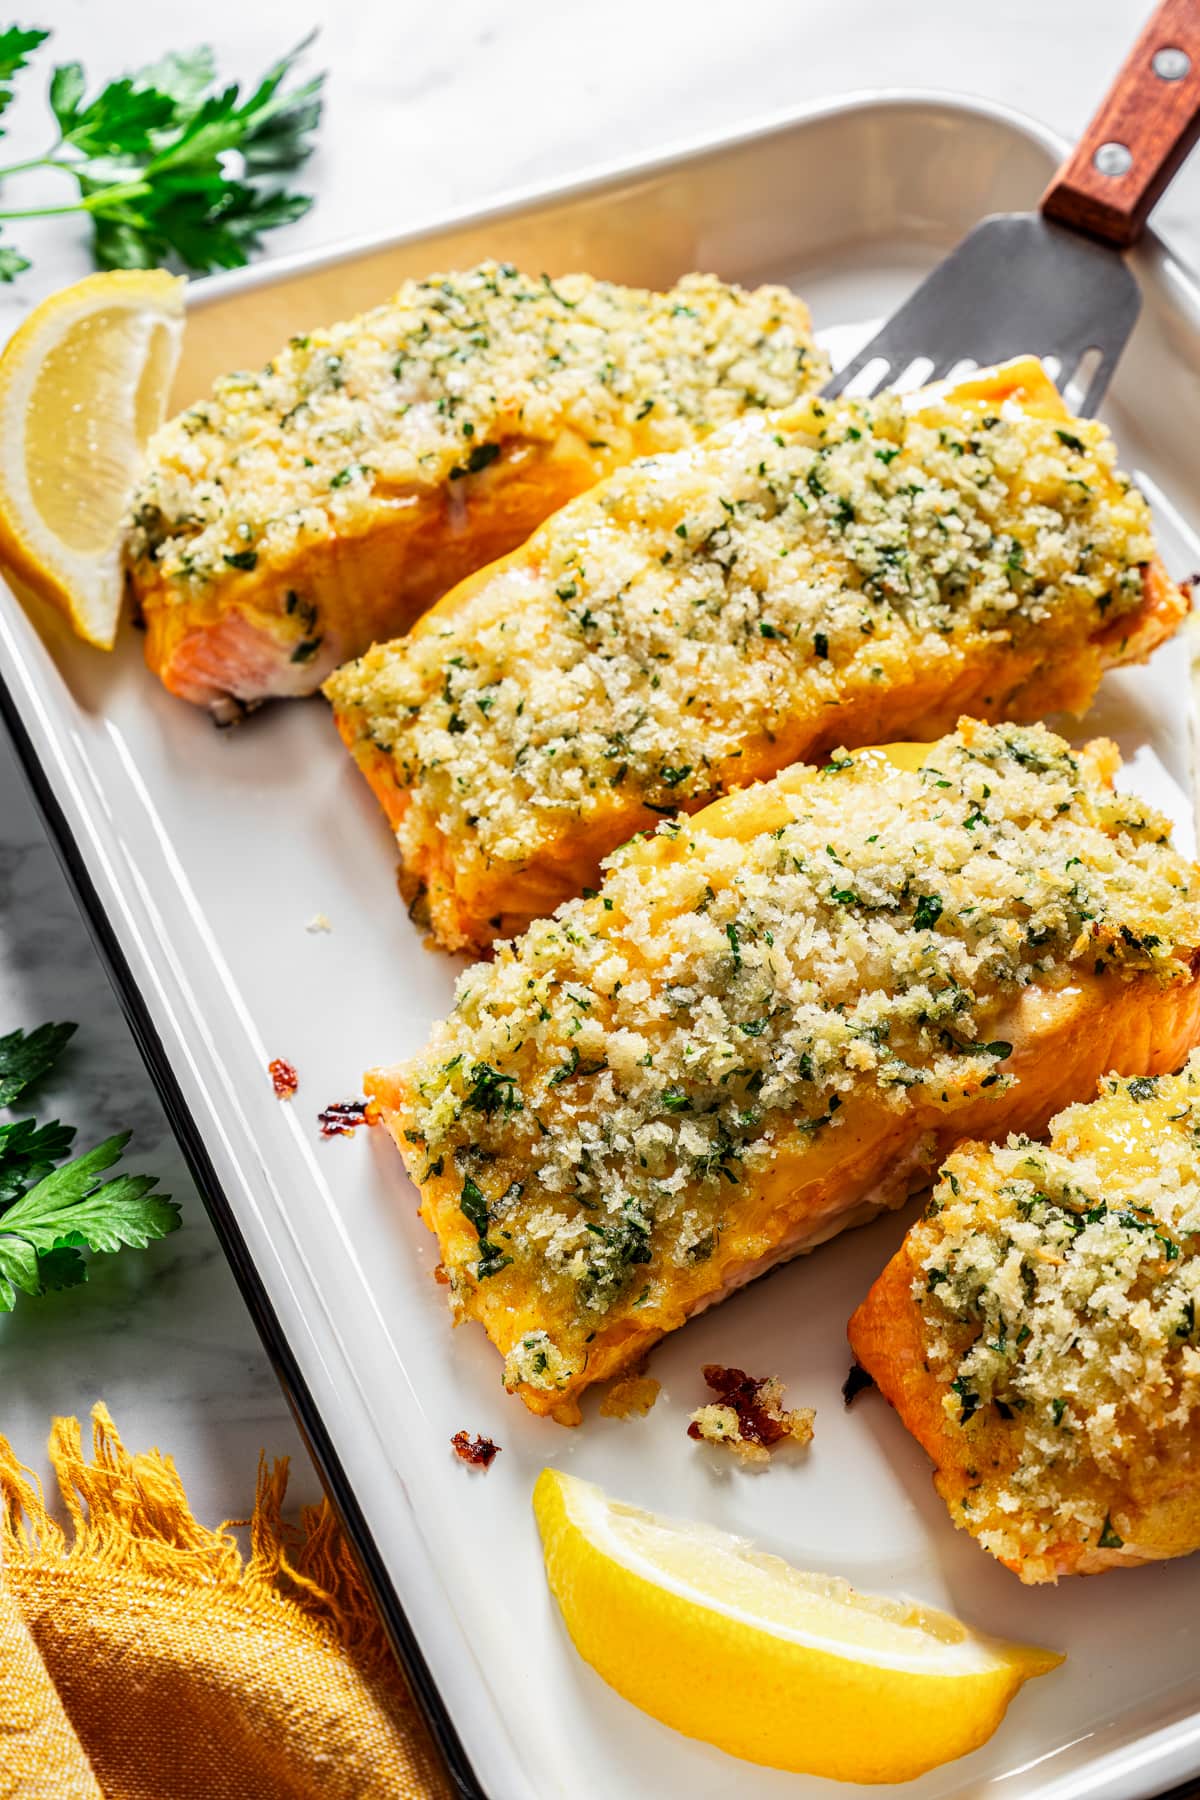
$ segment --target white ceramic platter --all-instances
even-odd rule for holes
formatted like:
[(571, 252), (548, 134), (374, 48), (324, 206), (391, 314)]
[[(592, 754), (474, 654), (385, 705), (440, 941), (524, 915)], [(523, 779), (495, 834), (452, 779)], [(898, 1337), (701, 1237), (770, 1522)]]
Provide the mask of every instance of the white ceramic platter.
[[(913, 1787), (923, 1800), (952, 1795), (1137, 1800), (1200, 1771), (1200, 1560), (1028, 1592), (950, 1525), (923, 1456), (876, 1395), (842, 1410), (846, 1317), (901, 1236), (903, 1217), (851, 1233), (696, 1321), (654, 1355), (664, 1394), (646, 1420), (588, 1419), (576, 1433), (534, 1419), (500, 1390), (499, 1360), (475, 1326), (451, 1333), (428, 1236), (393, 1148), (380, 1132), (321, 1142), (317, 1109), (358, 1093), (363, 1068), (414, 1052), (450, 999), (455, 966), (424, 948), (396, 894), (391, 838), (318, 701), (281, 704), (226, 734), (156, 686), (130, 630), (112, 659), (87, 652), (51, 619), (34, 624), (0, 591), (0, 642), (8, 723), (231, 1258), (463, 1787), (493, 1800), (804, 1799), (832, 1788), (738, 1763), (640, 1716), (575, 1658), (546, 1589), (529, 1500), (538, 1469), (552, 1460), (634, 1502), (732, 1529), (805, 1567), (841, 1572), (865, 1588), (944, 1604), (984, 1628), (1066, 1649), (1066, 1668), (1022, 1692), (992, 1743)], [(378, 301), (404, 276), (493, 256), (554, 274), (579, 267), (620, 280), (664, 286), (692, 267), (748, 282), (785, 278), (809, 297), (827, 342), (844, 355), (981, 214), (1033, 204), (1061, 146), (1012, 114), (943, 98), (900, 94), (823, 105), (745, 136), (403, 237), (196, 285), (178, 401), (190, 399), (217, 370), (261, 362), (288, 334)], [(1137, 257), (1146, 310), (1113, 389), (1110, 411), (1123, 456), (1154, 497), (1166, 559), (1178, 576), (1200, 565), (1183, 520), (1200, 520), (1200, 290), (1153, 242)], [(683, 1429), (708, 1359), (784, 1377), (794, 1402), (817, 1406), (816, 1439), (808, 1455), (753, 1476), (688, 1441)], [(1185, 651), (1173, 644), (1151, 668), (1113, 680), (1089, 726), (1118, 731), (1138, 785), (1172, 810), (1190, 843)], [(494, 1436), (503, 1452), (486, 1477), (455, 1460), (449, 1438), (461, 1426)], [(295, 1063), (302, 1085), (292, 1106), (276, 1102), (265, 1069), (275, 1055)], [(304, 929), (317, 912), (333, 924), (327, 935)]]

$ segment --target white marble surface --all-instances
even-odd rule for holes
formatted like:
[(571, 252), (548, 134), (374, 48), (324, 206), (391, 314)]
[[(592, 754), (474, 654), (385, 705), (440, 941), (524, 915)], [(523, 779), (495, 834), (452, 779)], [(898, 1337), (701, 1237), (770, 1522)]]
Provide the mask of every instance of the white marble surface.
[[(10, 161), (41, 148), (48, 135), (43, 93), (53, 51), (104, 78), (205, 37), (217, 47), (223, 69), (251, 76), (312, 23), (322, 28), (311, 62), (330, 70), (326, 126), (306, 179), (319, 202), (305, 221), (271, 240), (278, 250), (432, 218), (440, 210), (733, 127), (826, 93), (913, 84), (1002, 99), (1072, 135), (1079, 130), (1150, 8), (1140, 0), (921, 0), (764, 0), (733, 6), (710, 0), (454, 0), (392, 0), (365, 6), (232, 1), (47, 0), (27, 16), (56, 30), (10, 117)], [(150, 1251), (97, 1260), (89, 1287), (23, 1304), (0, 1324), (3, 1382), (0, 1427), (36, 1466), (52, 1413), (85, 1411), (104, 1396), (131, 1445), (160, 1444), (174, 1452), (201, 1515), (210, 1520), (247, 1509), (259, 1445), (296, 1454), (297, 1499), (318, 1491), (290, 1417), (7, 748), (0, 743), (0, 1029), (68, 1016), (81, 1022), (78, 1038), (38, 1103), (79, 1124), (83, 1140), (132, 1124), (136, 1166), (155, 1170), (184, 1205), (185, 1229)], [(0, 290), (0, 338), (50, 288), (87, 272), (86, 241), (71, 219), (24, 226), (19, 241), (36, 265), (14, 288)], [(1158, 223), (1187, 259), (1200, 264), (1200, 158), (1195, 158), (1160, 209)], [(52, 175), (42, 192), (61, 198)]]

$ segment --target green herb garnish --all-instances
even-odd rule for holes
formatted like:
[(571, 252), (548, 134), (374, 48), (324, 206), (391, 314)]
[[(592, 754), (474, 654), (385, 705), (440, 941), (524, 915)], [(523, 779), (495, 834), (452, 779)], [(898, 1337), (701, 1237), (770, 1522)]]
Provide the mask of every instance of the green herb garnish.
[(938, 895), (926, 895), (919, 898), (914, 917), (914, 926), (917, 930), (932, 929), (937, 923), (944, 909), (944, 903)]
[(450, 480), (457, 480), (485, 469), (501, 455), (501, 445), (494, 443), (478, 443), (472, 447), (464, 464), (453, 467), (449, 473)]
[(0, 1038), (0, 1106), (11, 1106), (20, 1095), (52, 1066), (77, 1028), (74, 1022), (45, 1024), (28, 1033), (17, 1030)]
[[(153, 1193), (154, 1176), (104, 1175), (118, 1160), (131, 1134), (118, 1133), (86, 1153), (63, 1164), (75, 1135), (74, 1127), (55, 1121), (42, 1124), (29, 1117), (0, 1126), (0, 1312), (14, 1308), (17, 1290), (32, 1296), (86, 1282), (88, 1267), (80, 1251), (113, 1252), (125, 1245), (140, 1248), (178, 1228), (178, 1205), (165, 1196)], [(8, 1105), (50, 1068), (77, 1027), (71, 1023), (43, 1026), (27, 1034), (18, 1030), (0, 1039), (0, 1104)]]
[[(54, 67), (47, 95), (58, 133), (43, 154), (0, 169), (0, 181), (34, 169), (57, 169), (78, 185), (78, 199), (61, 204), (0, 211), (0, 221), (79, 213), (92, 220), (94, 259), (103, 268), (148, 268), (172, 260), (198, 271), (241, 266), (258, 247), (263, 233), (296, 220), (311, 208), (311, 197), (286, 191), (279, 178), (307, 160), (321, 115), (321, 74), (288, 90), (285, 84), (311, 36), (273, 65), (245, 99), (238, 85), (220, 82), (209, 47), (178, 53), (108, 83), (90, 96), (83, 66), (73, 61)], [(14, 26), (0, 32), (0, 81), (9, 83), (51, 33)], [(31, 265), (14, 247), (0, 247), (0, 281), (9, 281)], [(0, 86), (0, 114), (11, 104), (12, 87)]]
[(156, 1177), (120, 1175), (104, 1180), (104, 1172), (117, 1162), (131, 1134), (123, 1131), (46, 1176), (0, 1213), (0, 1310), (12, 1310), (16, 1289), (32, 1295), (85, 1282), (88, 1268), (79, 1251), (114, 1252), (124, 1245), (141, 1248), (178, 1227), (178, 1205), (164, 1196), (151, 1193)]
[(1124, 1540), (1113, 1528), (1110, 1515), (1106, 1515), (1099, 1539), (1099, 1547), (1106, 1548), (1123, 1548)]
[(959, 1377), (950, 1384), (952, 1391), (958, 1396), (960, 1403), (959, 1425), (966, 1425), (978, 1409), (980, 1404), (979, 1396), (969, 1385), (964, 1378)]
[(481, 1238), (485, 1236), (488, 1228), (488, 1216), (486, 1199), (475, 1181), (469, 1176), (464, 1180), (460, 1201), (460, 1208)]
[(498, 1112), (507, 1115), (522, 1110), (522, 1103), (517, 1088), (515, 1076), (499, 1071), (484, 1061), (473, 1065), (470, 1073), (471, 1085), (466, 1097), (466, 1105), (490, 1118)]
[(477, 1280), (487, 1279), (512, 1263), (513, 1259), (488, 1238), (489, 1212), (487, 1200), (475, 1181), (469, 1176), (464, 1179), (459, 1207), (477, 1232), (479, 1253), (476, 1270)]

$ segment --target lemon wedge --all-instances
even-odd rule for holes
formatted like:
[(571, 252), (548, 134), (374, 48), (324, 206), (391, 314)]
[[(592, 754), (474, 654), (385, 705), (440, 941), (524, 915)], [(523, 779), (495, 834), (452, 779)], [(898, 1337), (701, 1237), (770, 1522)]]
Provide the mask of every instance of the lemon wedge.
[(1061, 1655), (977, 1635), (950, 1615), (910, 1603), (861, 1594), (840, 1578), (807, 1573), (715, 1529), (654, 1516), (610, 1499), (595, 1485), (547, 1468), (536, 1483), (533, 1504), (542, 1539), (548, 1580), (578, 1652), (622, 1696), (665, 1724), (747, 1760), (787, 1770), (861, 1783), (905, 1781), (974, 1749), (993, 1733), (1022, 1683), (1059, 1665)]
[(121, 528), (147, 439), (162, 422), (182, 338), (184, 281), (160, 270), (99, 273), (51, 296), (31, 313), (0, 354), (0, 568), (23, 600), (31, 593), (65, 611), (77, 633), (94, 646), (112, 648), (122, 597)]

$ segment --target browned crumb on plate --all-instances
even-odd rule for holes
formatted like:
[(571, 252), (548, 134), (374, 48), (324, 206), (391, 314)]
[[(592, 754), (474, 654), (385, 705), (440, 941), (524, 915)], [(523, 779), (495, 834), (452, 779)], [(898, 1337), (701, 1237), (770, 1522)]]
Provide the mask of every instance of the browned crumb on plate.
[(600, 1411), (603, 1416), (621, 1418), (646, 1415), (656, 1402), (662, 1385), (658, 1381), (640, 1373), (633, 1373), (615, 1382), (607, 1391), (600, 1403)]
[(876, 1386), (874, 1379), (856, 1360), (852, 1363), (842, 1387), (842, 1394), (845, 1406), (849, 1408), (861, 1392)]
[(747, 1462), (767, 1462), (772, 1449), (784, 1440), (804, 1445), (812, 1441), (815, 1412), (810, 1408), (786, 1409), (783, 1404), (784, 1388), (778, 1377), (753, 1378), (740, 1369), (706, 1364), (703, 1369), (704, 1381), (719, 1399), (693, 1412), (688, 1428), (689, 1437), (725, 1446)]
[(297, 1091), (299, 1085), (297, 1072), (290, 1063), (280, 1058), (275, 1058), (267, 1065), (276, 1096), (282, 1100), (291, 1099)]
[(468, 1465), (488, 1469), (501, 1448), (487, 1437), (478, 1434), (472, 1439), (465, 1430), (461, 1430), (453, 1435), (451, 1442), (456, 1455)]
[(367, 1100), (332, 1102), (318, 1114), (318, 1122), (322, 1137), (329, 1138), (344, 1136), (352, 1136), (359, 1125), (373, 1123)]

